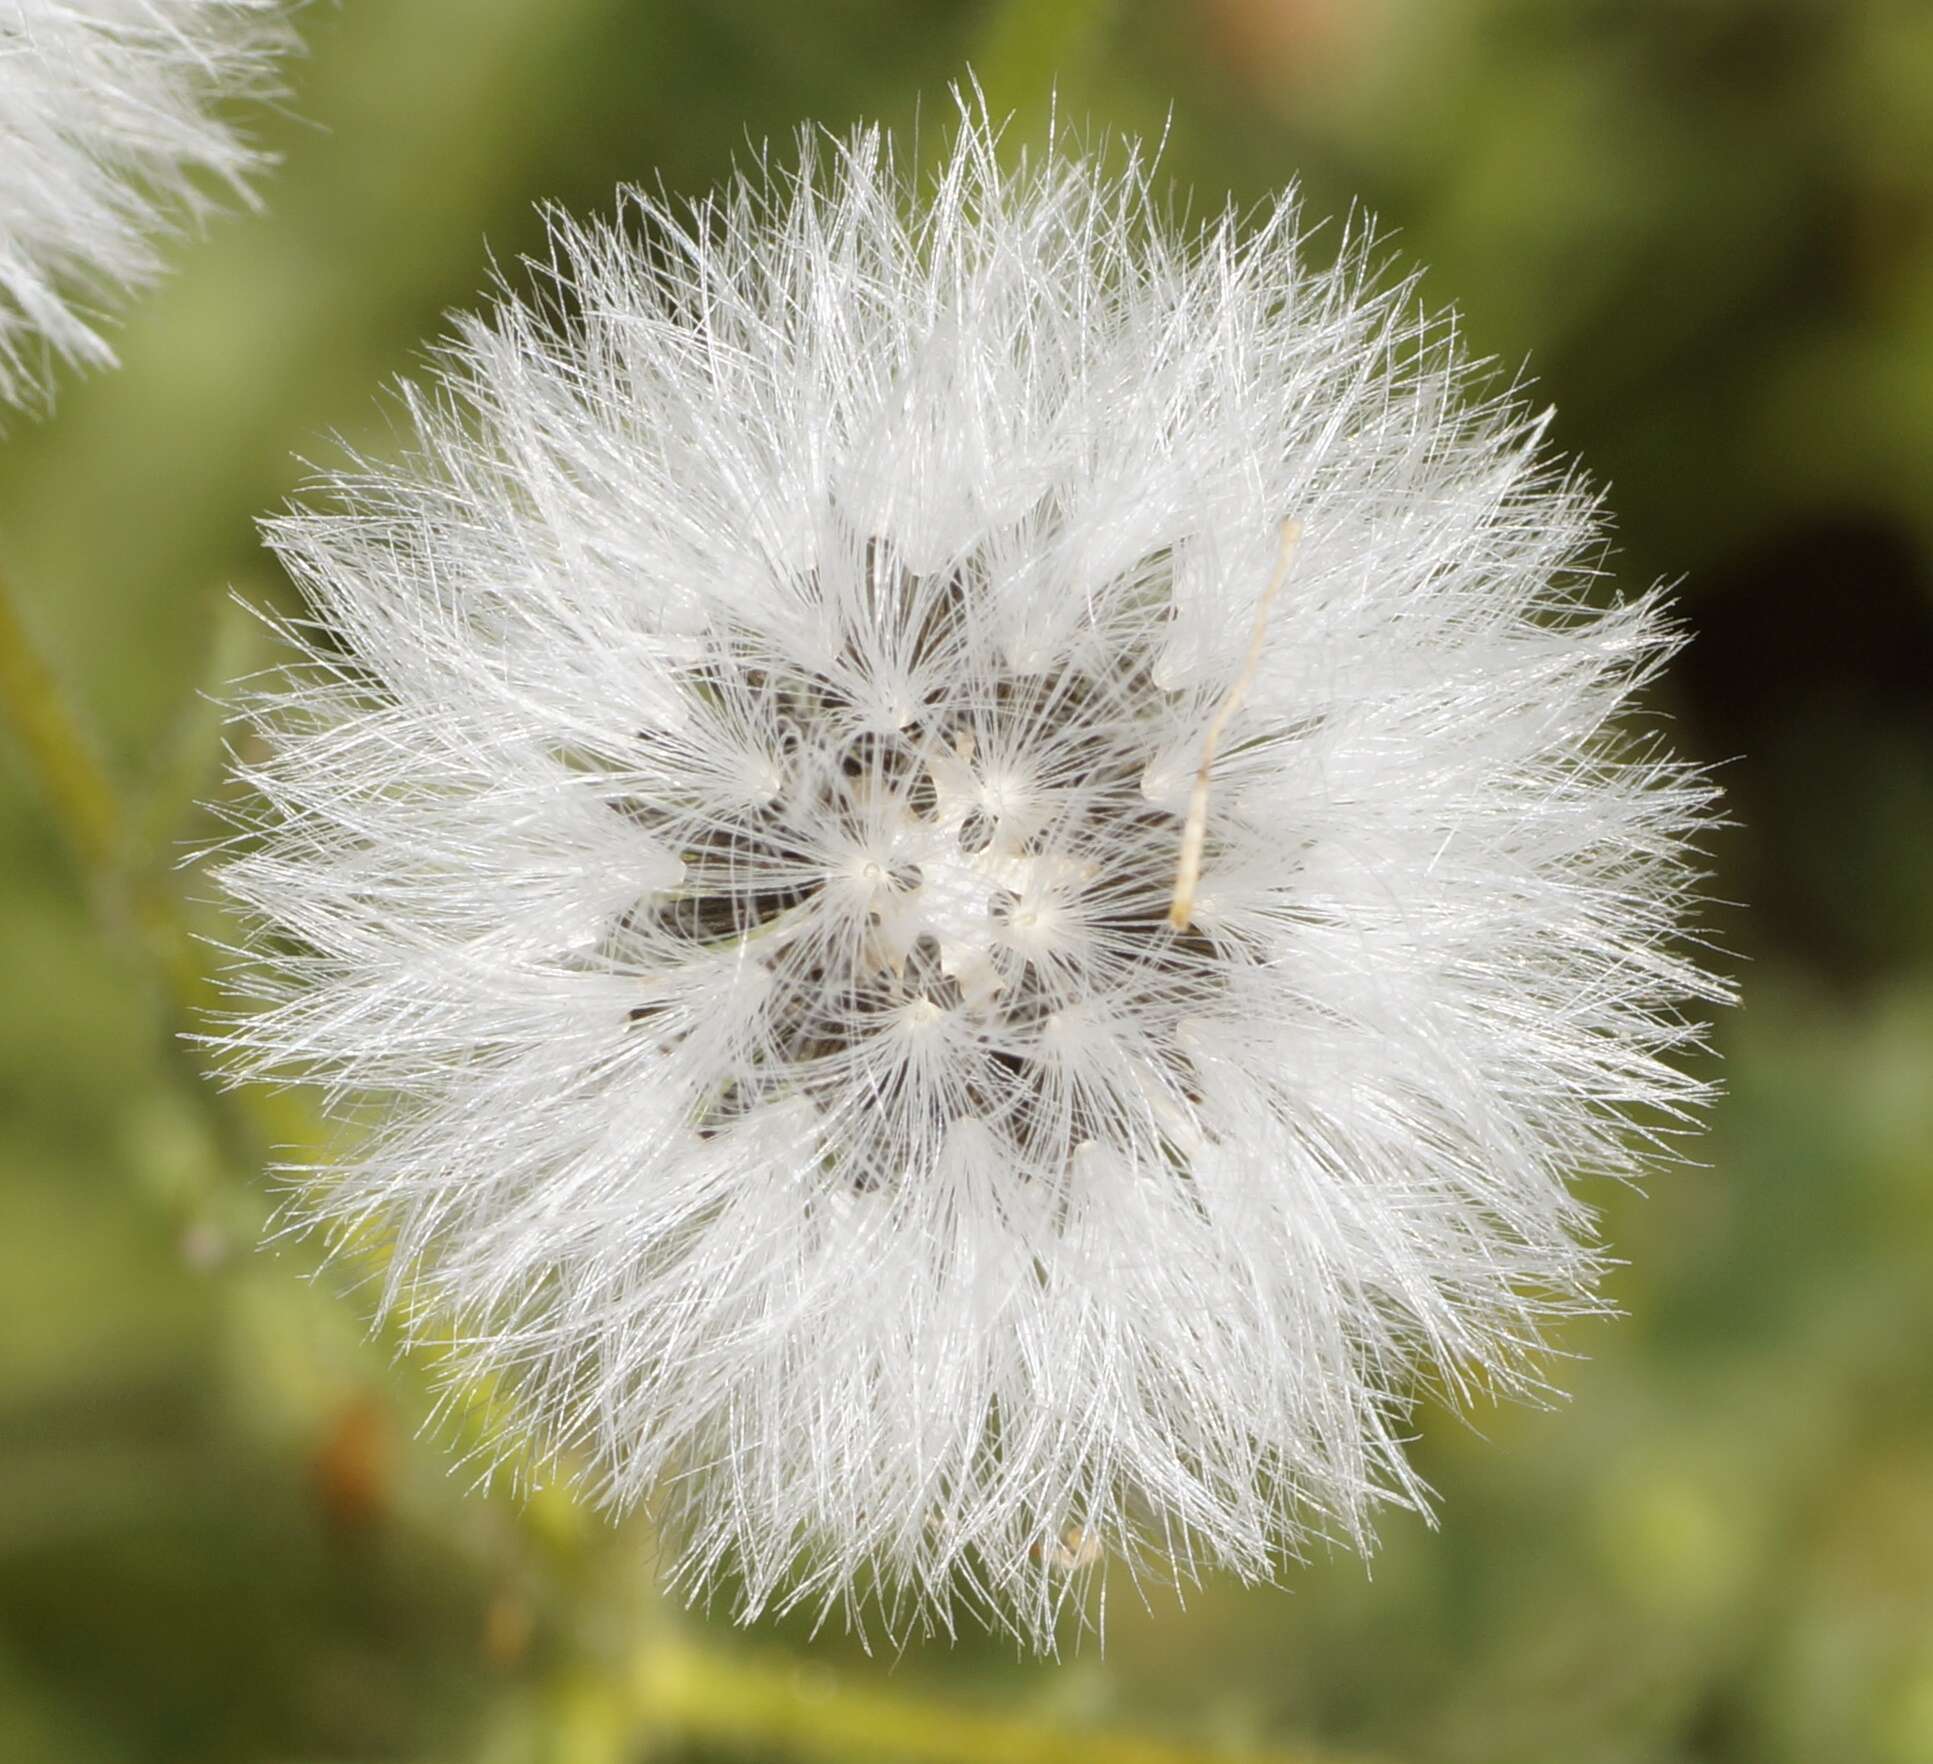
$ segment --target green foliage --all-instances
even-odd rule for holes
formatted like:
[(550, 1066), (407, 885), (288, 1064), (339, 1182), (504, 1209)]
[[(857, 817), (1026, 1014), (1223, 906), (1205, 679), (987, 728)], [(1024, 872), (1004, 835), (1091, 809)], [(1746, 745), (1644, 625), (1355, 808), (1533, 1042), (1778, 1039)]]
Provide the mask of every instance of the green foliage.
[[(124, 324), (122, 372), (62, 387), (59, 414), (1, 439), (1, 692), (11, 726), (0, 813), (0, 1757), (18, 1761), (866, 1757), (1381, 1758), (1415, 1764), (1802, 1764), (1933, 1759), (1933, 640), (1933, 11), (1915, 0), (925, 0), (416, 0), (309, 8), (265, 217), (221, 220)], [(272, 1201), (263, 1158), (314, 1131), (299, 1099), (212, 1093), (174, 1039), (210, 957), (182, 933), (213, 928), (174, 852), (211, 829), (190, 805), (218, 787), (217, 730), (197, 692), (261, 655), (226, 593), (284, 601), (251, 526), (342, 433), (381, 446), (379, 387), (539, 233), (536, 200), (599, 209), (621, 178), (697, 193), (756, 141), (864, 114), (930, 130), (970, 55), (996, 104), (1037, 122), (1055, 73), (1063, 117), (1160, 135), (1177, 188), (1250, 200), (1299, 173), (1318, 214), (1362, 197), (1509, 370), (1527, 358), (1570, 446), (1609, 481), (1628, 585), (1682, 574), (1695, 638), (1670, 706), (1729, 781), (1738, 822), (1716, 849), (1719, 940), (1744, 958), (1745, 1008), (1720, 1028), (1729, 1094), (1696, 1164), (1602, 1197), (1625, 1318), (1572, 1329), (1561, 1405), (1423, 1420), (1417, 1461), (1440, 1495), (1441, 1530), (1394, 1518), (1371, 1573), (1346, 1555), (1292, 1573), (1289, 1593), (1211, 1585), (1180, 1611), (1115, 1590), (1106, 1649), (1046, 1667), (973, 1637), (887, 1661), (784, 1624), (750, 1635), (657, 1601), (648, 1535), (604, 1528), (554, 1492), (471, 1491), (432, 1427), (433, 1376), (361, 1338), (353, 1264), (253, 1246)]]

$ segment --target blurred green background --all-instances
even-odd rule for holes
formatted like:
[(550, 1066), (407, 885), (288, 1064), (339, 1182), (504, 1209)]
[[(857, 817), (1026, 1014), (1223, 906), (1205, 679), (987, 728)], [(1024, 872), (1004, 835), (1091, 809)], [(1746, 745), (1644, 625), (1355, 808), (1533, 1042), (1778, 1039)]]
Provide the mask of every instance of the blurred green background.
[[(285, 115), (251, 119), (281, 157), (262, 216), (234, 216), (178, 249), (172, 281), (126, 315), (123, 371), (62, 387), (57, 415), (0, 437), (0, 565), (132, 808), (120, 836), (136, 880), (116, 893), (87, 881), (10, 741), (0, 801), (0, 1760), (602, 1760), (816, 1756), (1371, 1757), (1397, 1764), (1933, 1761), (1933, 6), (1918, 0), (344, 0), (308, 7)], [(1680, 578), (1694, 643), (1666, 690), (1685, 747), (1723, 765), (1735, 825), (1714, 838), (1716, 935), (1745, 998), (1716, 1030), (1726, 1091), (1697, 1167), (1661, 1171), (1647, 1195), (1601, 1194), (1624, 1318), (1569, 1329), (1559, 1408), (1423, 1417), (1416, 1461), (1440, 1494), (1441, 1529), (1398, 1516), (1370, 1570), (1349, 1556), (1289, 1572), (1286, 1591), (1208, 1585), (1183, 1610), (1112, 1600), (1106, 1649), (1043, 1665), (979, 1636), (870, 1659), (844, 1638), (663, 1608), (652, 1595), (650, 1542), (547, 1496), (477, 1493), (430, 1438), (423, 1373), (393, 1364), (306, 1249), (257, 1253), (262, 1123), (200, 1084), (139, 926), (219, 779), (216, 718), (198, 694), (263, 657), (225, 596), (285, 597), (252, 527), (340, 433), (379, 446), (394, 411), (376, 393), (539, 234), (537, 200), (603, 210), (620, 179), (699, 193), (760, 139), (870, 117), (931, 132), (969, 59), (997, 107), (1040, 118), (1050, 72), (1073, 119), (1170, 137), (1166, 170), (1211, 206), (1302, 178), (1313, 213), (1365, 201), (1485, 354), (1528, 366), (1560, 413), (1555, 437), (1609, 484), (1627, 585)]]

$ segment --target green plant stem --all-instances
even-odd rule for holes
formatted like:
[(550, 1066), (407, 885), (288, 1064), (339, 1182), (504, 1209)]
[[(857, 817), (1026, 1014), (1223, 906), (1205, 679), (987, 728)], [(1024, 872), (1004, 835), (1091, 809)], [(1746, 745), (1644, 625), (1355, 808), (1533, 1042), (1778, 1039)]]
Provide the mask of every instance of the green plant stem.
[(89, 742), (69, 710), (53, 674), (29, 636), (6, 577), (0, 573), (0, 703), (73, 853), (86, 873), (96, 877), (118, 868), (121, 830), (115, 796)]
[(24, 755), (62, 837), (114, 930), (123, 935), (132, 930), (177, 1005), (192, 1012), (208, 1003), (209, 988), (171, 889), (162, 881), (136, 871), (130, 863), (129, 830), (116, 791), (81, 720), (34, 641), (6, 577), (0, 573), (0, 709)]
[[(202, 946), (193, 936), (171, 878), (137, 862), (134, 827), (116, 788), (62, 684), (37, 647), (4, 573), (0, 573), (0, 719), (8, 723), (51, 815), (111, 935), (132, 942), (153, 971), (175, 1019), (185, 1028), (201, 1023), (220, 996)], [(303, 1098), (292, 1092), (254, 1084), (237, 1093), (256, 1134), (273, 1148), (314, 1147), (322, 1140), (321, 1120)]]
[(681, 1738), (826, 1759), (887, 1758), (917, 1764), (1137, 1764), (1345, 1764), (1335, 1754), (1190, 1745), (1117, 1730), (1084, 1730), (1014, 1714), (983, 1714), (928, 1698), (863, 1688), (811, 1666), (776, 1665), (722, 1655), (669, 1637), (652, 1643), (636, 1661), (632, 1675), (641, 1719)]

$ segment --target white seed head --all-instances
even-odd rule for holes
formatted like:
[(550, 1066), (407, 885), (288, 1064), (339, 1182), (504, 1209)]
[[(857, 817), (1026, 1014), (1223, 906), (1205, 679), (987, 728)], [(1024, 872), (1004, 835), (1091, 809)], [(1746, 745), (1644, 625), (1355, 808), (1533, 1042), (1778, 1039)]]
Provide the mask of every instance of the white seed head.
[(1452, 325), (1374, 274), (1359, 235), (1318, 268), (1290, 197), (1252, 223), (1176, 224), (1132, 148), (1112, 171), (1060, 141), (1004, 172), (985, 116), (967, 112), (938, 179), (922, 187), (875, 130), (804, 149), (681, 214), (636, 191), (605, 227), (555, 218), (540, 292), (465, 321), (406, 403), (415, 441), (400, 464), (356, 460), (268, 532), (311, 604), (296, 662), (248, 699), (240, 773), (254, 807), (222, 878), (256, 929), (226, 1045), (240, 1072), (313, 1077), (363, 1132), (332, 1166), (298, 1172), (294, 1219), (389, 1245), (388, 1302), (497, 1391), (506, 1433), (618, 1511), (654, 1494), (684, 1584), (730, 1583), (745, 1613), (805, 1601), (913, 1630), (973, 1609), (1043, 1647), (1107, 1561), (1141, 1577), (1266, 1576), (1318, 1534), (1366, 1545), (1374, 1506), (1423, 1500), (1401, 1445), (1417, 1387), (1530, 1389), (1541, 1325), (1589, 1301), (1588, 1212), (1566, 1177), (1626, 1171), (1702, 1094), (1666, 1057), (1696, 1034), (1679, 1005), (1721, 993), (1676, 947), (1708, 785), (1625, 716), (1674, 643), (1657, 596), (1602, 607), (1585, 596), (1602, 547), (1591, 495), (1539, 456), (1540, 420), (1472, 386)]
[(271, 92), (274, 55), (289, 45), (283, 0), (0, 0), (0, 405), (41, 402), (53, 362), (100, 365), (114, 357), (99, 329), (102, 313), (121, 293), (152, 281), (161, 266), (154, 235), (180, 220), (205, 214), (216, 188), (240, 194), (259, 156), (209, 107), (220, 99)]

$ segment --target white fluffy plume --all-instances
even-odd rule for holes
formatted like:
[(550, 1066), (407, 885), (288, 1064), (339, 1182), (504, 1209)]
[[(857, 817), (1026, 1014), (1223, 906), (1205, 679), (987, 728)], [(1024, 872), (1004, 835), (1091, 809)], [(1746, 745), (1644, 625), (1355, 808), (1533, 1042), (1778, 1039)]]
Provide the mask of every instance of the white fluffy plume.
[[(1584, 598), (1600, 543), (1591, 496), (1538, 456), (1539, 422), (1473, 390), (1451, 325), (1372, 273), (1360, 237), (1317, 268), (1293, 205), (1184, 230), (1155, 201), (1143, 158), (1109, 170), (1058, 141), (1006, 173), (985, 118), (968, 113), (937, 182), (921, 188), (877, 132), (806, 142), (797, 171), (766, 168), (682, 215), (635, 191), (609, 227), (555, 220), (540, 292), (466, 321), (406, 402), (414, 440), (401, 463), (355, 461), (269, 531), (311, 605), (297, 661), (248, 697), (239, 770), (253, 809), (221, 876), (254, 927), (225, 1044), (237, 1071), (314, 1078), (356, 1127), (333, 1166), (299, 1172), (293, 1218), (391, 1248), (387, 1302), (495, 1388), (514, 1442), (615, 1510), (654, 1494), (684, 1584), (732, 1586), (741, 1607), (875, 1605), (893, 1634), (976, 1610), (1041, 1646), (1106, 1562), (1147, 1578), (1269, 1574), (1315, 1534), (1366, 1544), (1374, 1506), (1423, 1498), (1400, 1443), (1418, 1383), (1525, 1389), (1545, 1320), (1590, 1300), (1589, 1216), (1566, 1177), (1623, 1171), (1700, 1097), (1666, 1057), (1694, 1035), (1678, 1005), (1719, 992), (1675, 947), (1708, 786), (1625, 714), (1674, 644), (1656, 595), (1601, 609)], [(1177, 889), (1192, 800), (1200, 804), (1199, 882)]]
[(104, 364), (114, 357), (98, 328), (103, 307), (159, 273), (155, 233), (206, 210), (212, 187), (240, 193), (257, 157), (231, 127), (210, 113), (217, 99), (270, 92), (274, 54), (289, 42), (282, 0), (0, 0), (0, 405), (41, 400), (52, 363)]

